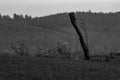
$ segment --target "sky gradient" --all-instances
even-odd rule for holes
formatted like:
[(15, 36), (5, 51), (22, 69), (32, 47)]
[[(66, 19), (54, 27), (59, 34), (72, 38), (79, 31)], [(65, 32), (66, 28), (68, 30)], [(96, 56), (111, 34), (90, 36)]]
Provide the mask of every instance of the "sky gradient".
[(0, 0), (0, 13), (3, 14), (9, 14), (11, 17), (14, 13), (21, 14), (28, 14), (34, 16), (43, 16), (51, 14), (59, 13), (64, 12), (79, 11), (86, 11), (90, 10), (94, 12), (113, 12), (120, 11), (120, 0)]

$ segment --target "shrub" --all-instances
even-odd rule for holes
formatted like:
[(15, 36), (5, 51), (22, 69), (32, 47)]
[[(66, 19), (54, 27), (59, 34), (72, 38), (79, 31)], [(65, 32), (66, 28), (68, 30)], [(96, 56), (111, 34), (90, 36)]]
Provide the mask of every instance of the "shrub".
[(16, 45), (12, 43), (11, 44), (11, 49), (13, 49), (16, 53), (18, 55), (28, 55), (28, 49), (25, 44), (24, 40), (20, 41), (18, 41), (18, 43)]
[(11, 49), (15, 51), (17, 55), (21, 55), (34, 56), (39, 57), (40, 56), (51, 57), (55, 57), (70, 58), (71, 56), (71, 49), (67, 42), (63, 43), (65, 44), (57, 43), (57, 45), (56, 46), (49, 49), (43, 49), (39, 47), (33, 46), (30, 47), (26, 46), (25, 42), (23, 39), (22, 41), (18, 41), (17, 44), (13, 43), (11, 43)]
[(60, 57), (66, 58), (70, 58), (71, 56), (71, 48), (68, 44), (67, 42), (63, 43), (65, 44), (57, 43), (57, 48), (56, 46), (57, 53), (61, 54), (60, 55)]
[[(23, 41), (19, 41), (15, 44), (11, 43), (11, 49), (18, 55), (22, 56), (24, 55), (38, 57), (40, 56), (45, 57), (64, 58), (68, 59), (67, 58), (75, 60), (79, 60), (82, 59), (83, 55), (82, 56), (82, 51), (78, 50), (77, 50), (74, 52), (71, 51), (71, 48), (67, 42), (62, 43), (58, 43), (54, 46), (49, 49), (44, 49), (40, 47), (35, 46), (31, 46), (31, 47), (26, 46), (25, 41), (21, 40)], [(99, 50), (90, 51), (92, 52), (90, 58), (91, 56), (91, 60), (100, 61), (104, 61), (108, 62), (115, 58), (115, 57), (120, 56), (120, 52), (119, 54), (118, 50), (114, 49), (116, 50), (109, 51), (109, 50), (105, 48), (106, 49), (102, 49), (98, 51)], [(10, 51), (5, 51), (7, 52), (3, 52), (6, 53), (7, 55), (10, 54)]]

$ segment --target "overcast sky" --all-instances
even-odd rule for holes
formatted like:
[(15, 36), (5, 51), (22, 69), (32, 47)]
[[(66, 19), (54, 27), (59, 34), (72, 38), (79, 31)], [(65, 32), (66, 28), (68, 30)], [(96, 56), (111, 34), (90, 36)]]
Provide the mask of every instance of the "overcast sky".
[(0, 13), (2, 14), (6, 14), (13, 15), (13, 13), (24, 14), (28, 14), (34, 16), (43, 16), (47, 15), (52, 14), (63, 12), (78, 11), (86, 11), (90, 10), (94, 12), (113, 12), (120, 11), (120, 0), (0, 0)]

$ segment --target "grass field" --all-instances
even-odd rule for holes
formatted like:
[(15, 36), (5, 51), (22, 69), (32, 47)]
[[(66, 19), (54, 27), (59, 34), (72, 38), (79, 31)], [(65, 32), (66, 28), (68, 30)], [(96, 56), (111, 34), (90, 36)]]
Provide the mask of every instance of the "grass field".
[(52, 58), (46, 57), (41, 57), (25, 56), (21, 56), (13, 55), (15, 56), (5, 55), (0, 55), (0, 80), (120, 80), (120, 59), (119, 57), (112, 61), (113, 62), (97, 61), (89, 61), (81, 60), (77, 61), (68, 59)]
[[(14, 15), (12, 19), (8, 15), (4, 16), (6, 15), (0, 17), (0, 80), (120, 80), (120, 36), (120, 14), (119, 12), (113, 13), (102, 13), (80, 12), (76, 12), (77, 21), (80, 29), (82, 34), (83, 34), (85, 41), (86, 40), (84, 32), (82, 32), (84, 26), (85, 29), (86, 28), (88, 34), (88, 41), (90, 52), (90, 60), (84, 60), (83, 53), (82, 49), (77, 35), (76, 32), (70, 22), (69, 18), (68, 13), (63, 13), (42, 17), (38, 17), (34, 18), (27, 16), (29, 17), (24, 17), (20, 15)], [(83, 26), (79, 25), (80, 23), (79, 19), (83, 19), (82, 18), (86, 20), (86, 24), (87, 25)]]

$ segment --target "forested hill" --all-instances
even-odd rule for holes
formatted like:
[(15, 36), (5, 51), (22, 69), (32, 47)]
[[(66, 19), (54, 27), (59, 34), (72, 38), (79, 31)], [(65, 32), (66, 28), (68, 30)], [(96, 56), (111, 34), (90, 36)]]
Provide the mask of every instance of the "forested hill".
[[(9, 45), (10, 42), (15, 42), (21, 40), (25, 40), (28, 45), (38, 45), (45, 47), (52, 44), (56, 42), (65, 42), (65, 41), (69, 43), (74, 47), (79, 45), (78, 42), (79, 44), (78, 38), (70, 22), (69, 18), (68, 13), (58, 13), (60, 14), (56, 14), (42, 17), (34, 17), (34, 18), (28, 15), (23, 16), (23, 15), (14, 14), (12, 19), (9, 15), (0, 15), (0, 46), (1, 48)], [(120, 37), (119, 39), (120, 33), (120, 12), (112, 13), (101, 13), (83, 12), (76, 12), (76, 16), (78, 20), (78, 24), (79, 23), (79, 19), (85, 19), (86, 23), (86, 28), (88, 33), (89, 43), (92, 47), (105, 46), (119, 47), (120, 43)]]

